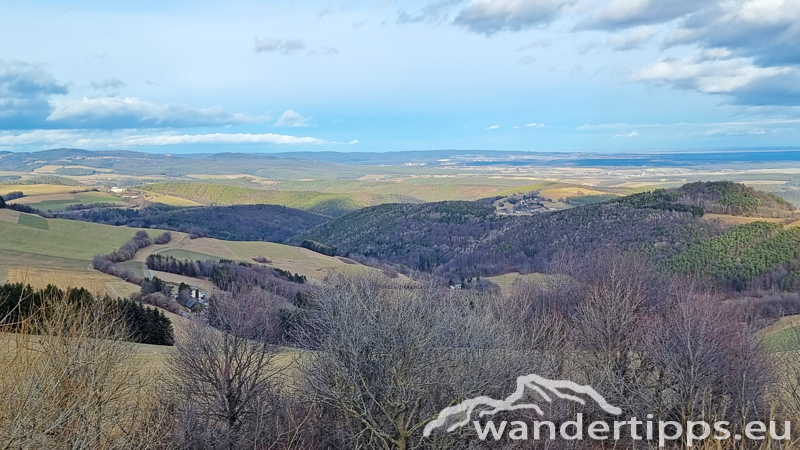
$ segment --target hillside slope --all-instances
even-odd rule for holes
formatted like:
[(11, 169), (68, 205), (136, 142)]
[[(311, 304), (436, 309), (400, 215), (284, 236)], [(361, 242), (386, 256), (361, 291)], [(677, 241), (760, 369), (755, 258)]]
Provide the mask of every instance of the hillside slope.
[(292, 191), (252, 189), (218, 184), (185, 182), (180, 183), (160, 183), (145, 185), (141, 189), (188, 199), (202, 203), (216, 205), (257, 204), (266, 204), (279, 205), (306, 210), (329, 216), (337, 217), (367, 205), (358, 201), (350, 194), (333, 194), (310, 191)]
[(696, 243), (717, 235), (721, 230), (713, 224), (701, 221), (689, 212), (648, 208), (637, 208), (617, 203), (598, 204), (552, 213), (518, 217), (502, 217), (494, 214), (494, 209), (482, 202), (442, 202), (420, 205), (383, 205), (359, 210), (300, 234), (289, 242), (298, 242), (307, 239), (333, 246), (342, 254), (356, 254), (405, 265), (411, 268), (445, 274), (489, 276), (515, 271), (524, 272), (542, 269), (559, 250), (571, 250), (582, 253), (599, 248), (612, 246), (627, 250), (643, 251), (659, 260), (675, 255)]
[(59, 217), (84, 221), (141, 228), (156, 228), (179, 231), (220, 239), (238, 241), (259, 241), (282, 242), (299, 233), (329, 221), (329, 217), (307, 211), (274, 205), (235, 205), (227, 206), (180, 208), (164, 206), (155, 206), (137, 209), (127, 208), (110, 208), (85, 210), (62, 213)]
[[(107, 293), (112, 296), (126, 296), (139, 291), (139, 287), (112, 276), (90, 269), (93, 255), (110, 253), (126, 243), (140, 229), (60, 219), (49, 219), (0, 208), (0, 282), (24, 282), (40, 288), (52, 284), (62, 287), (84, 287), (93, 292)], [(261, 256), (270, 261), (269, 265), (320, 280), (331, 270), (338, 272), (373, 270), (351, 262), (315, 253), (309, 250), (275, 243), (242, 241), (236, 242), (208, 238), (192, 239), (180, 232), (173, 232), (171, 242), (163, 245), (152, 245), (140, 250), (133, 260), (122, 263), (124, 267), (144, 275), (144, 260), (148, 254), (161, 253), (183, 259), (226, 259), (252, 263), (254, 257)], [(157, 236), (162, 230), (146, 229), (152, 238)]]
[(698, 182), (686, 184), (678, 188), (666, 189), (660, 189), (650, 192), (639, 193), (613, 200), (614, 202), (639, 208), (650, 208), (692, 212), (695, 216), (707, 213), (724, 214), (738, 216), (774, 218), (786, 218), (795, 217), (795, 207), (784, 199), (774, 194), (763, 192), (739, 183), (727, 181), (717, 182)]

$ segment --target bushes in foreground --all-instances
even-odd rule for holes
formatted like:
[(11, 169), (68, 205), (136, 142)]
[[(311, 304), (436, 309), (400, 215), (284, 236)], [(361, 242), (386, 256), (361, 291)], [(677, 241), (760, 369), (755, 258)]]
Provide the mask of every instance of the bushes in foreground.
[[(19, 448), (20, 437), (34, 436), (44, 447), (99, 448), (202, 448), (359, 449), (373, 450), (520, 448), (519, 443), (504, 441), (485, 443), (477, 439), (471, 422), (448, 433), (440, 428), (425, 438), (421, 431), (444, 408), (481, 395), (502, 399), (515, 391), (517, 376), (532, 374), (590, 385), (628, 417), (653, 414), (653, 420), (729, 422), (732, 433), (741, 433), (745, 421), (791, 419), (800, 408), (800, 395), (770, 396), (796, 385), (800, 378), (781, 368), (788, 380), (772, 377), (773, 365), (736, 309), (688, 280), (668, 277), (650, 268), (646, 262), (631, 255), (595, 252), (579, 259), (562, 255), (551, 268), (548, 283), (520, 284), (503, 291), (450, 290), (437, 278), (331, 277), (288, 304), (285, 298), (254, 286), (215, 297), (201, 314), (180, 328), (164, 375), (137, 378), (138, 361), (129, 354), (73, 353), (73, 361), (82, 361), (74, 370), (60, 371), (46, 365), (48, 376), (76, 376), (56, 385), (59, 398), (47, 397), (32, 416), (17, 401), (31, 383), (26, 372), (6, 373), (0, 364), (0, 394), (14, 400), (0, 406), (0, 437), (15, 435), (5, 446)], [(609, 418), (591, 400), (582, 405), (553, 395), (548, 403), (532, 391), (528, 400), (544, 405), (545, 419), (560, 424), (582, 412), (585, 423)], [(81, 399), (85, 388), (106, 387), (90, 393), (108, 402), (110, 415), (98, 418), (94, 406), (74, 413), (65, 398)], [(525, 442), (525, 448), (597, 448), (595, 441)], [(508, 412), (495, 420), (541, 420), (539, 415), (521, 410)], [(37, 433), (61, 409), (71, 420), (53, 425), (54, 434)], [(157, 398), (144, 415), (136, 398)], [(616, 447), (633, 449), (636, 444), (624, 433)], [(783, 442), (766, 441), (763, 448), (792, 448)], [(130, 414), (141, 414), (136, 421), (113, 408), (124, 404)], [(89, 335), (76, 329), (68, 334), (74, 342)], [(45, 340), (57, 338), (65, 327), (61, 322)], [(116, 345), (118, 337), (106, 333), (101, 341)], [(136, 390), (124, 390), (133, 380), (143, 380)], [(106, 392), (127, 393), (104, 398)], [(471, 420), (487, 420), (476, 413)], [(158, 430), (158, 441), (148, 430)], [(129, 384), (119, 384), (117, 374)]]

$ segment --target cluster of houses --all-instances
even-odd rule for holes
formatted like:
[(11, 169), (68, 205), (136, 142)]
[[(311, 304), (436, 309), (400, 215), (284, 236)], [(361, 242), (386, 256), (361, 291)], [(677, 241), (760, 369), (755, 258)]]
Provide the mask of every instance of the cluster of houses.
[(525, 195), (520, 198), (514, 196), (500, 200), (497, 204), (497, 213), (508, 215), (519, 214), (523, 215), (540, 213), (557, 210), (557, 208), (548, 207), (543, 204), (544, 199), (540, 198), (535, 195)]
[(140, 190), (126, 188), (113, 186), (113, 187), (108, 188), (108, 192), (115, 195), (128, 199), (135, 199), (139, 198), (142, 194)]

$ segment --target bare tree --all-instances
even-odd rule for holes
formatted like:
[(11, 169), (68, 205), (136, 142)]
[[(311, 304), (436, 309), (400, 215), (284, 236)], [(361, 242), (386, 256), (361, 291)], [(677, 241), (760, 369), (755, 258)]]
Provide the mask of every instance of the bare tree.
[(422, 437), (422, 428), (445, 407), (477, 395), (492, 395), (500, 399), (511, 393), (517, 376), (532, 373), (551, 376), (556, 366), (549, 357), (538, 355), (529, 347), (531, 341), (513, 333), (495, 315), (490, 301), (480, 294), (436, 288), (433, 283), (420, 282), (401, 286), (385, 279), (337, 277), (314, 294), (309, 320), (301, 327), (303, 344), (315, 350), (300, 360), (306, 399), (318, 403), (328, 421), (322, 425), (336, 448), (375, 449), (447, 448), (463, 436), (442, 434), (426, 439)]
[(265, 308), (264, 298), (252, 293), (239, 296), (222, 296), (215, 299), (206, 320), (188, 323), (178, 334), (175, 350), (168, 359), (169, 385), (166, 393), (173, 403), (179, 424), (174, 436), (179, 446), (185, 448), (267, 448), (277, 440), (281, 409), (278, 393), (286, 379), (284, 375), (292, 358), (291, 354), (270, 343), (270, 339), (277, 333), (268, 315), (255, 313)]
[(768, 398), (767, 389), (771, 382), (770, 365), (754, 337), (753, 331), (748, 328), (736, 310), (721, 303), (713, 296), (701, 293), (680, 298), (660, 315), (654, 317), (650, 329), (652, 334), (648, 344), (648, 354), (661, 374), (660, 401), (665, 407), (663, 413), (685, 421), (702, 419), (707, 421), (726, 420), (743, 427), (745, 422), (764, 418), (768, 411)]
[(41, 312), (25, 322), (14, 325), (13, 332), (0, 335), (0, 417), (0, 448), (30, 449), (53, 448), (92, 449), (137, 449), (156, 448), (162, 444), (167, 422), (162, 411), (148, 394), (152, 389), (151, 378), (141, 369), (143, 361), (136, 355), (134, 345), (122, 341), (125, 331), (115, 313), (107, 308), (106, 302), (97, 302), (94, 308), (77, 308), (64, 298), (48, 298)]

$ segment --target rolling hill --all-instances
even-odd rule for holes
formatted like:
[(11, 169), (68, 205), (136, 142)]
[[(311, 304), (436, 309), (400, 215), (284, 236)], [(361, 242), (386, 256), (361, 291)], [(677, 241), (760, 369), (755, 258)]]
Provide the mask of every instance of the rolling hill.
[[(0, 282), (23, 282), (39, 288), (51, 284), (61, 287), (84, 287), (92, 291), (122, 297), (138, 291), (139, 287), (90, 268), (93, 255), (110, 253), (126, 243), (140, 229), (60, 219), (47, 219), (6, 209), (0, 209)], [(162, 245), (152, 245), (138, 252), (133, 260), (123, 263), (125, 267), (144, 274), (144, 260), (149, 254), (157, 252), (183, 259), (225, 259), (252, 263), (255, 256), (262, 256), (271, 261), (268, 265), (317, 279), (325, 278), (329, 270), (343, 272), (373, 270), (346, 260), (318, 254), (306, 249), (265, 242), (234, 242), (208, 238), (192, 239), (185, 233), (174, 232), (172, 242)], [(152, 238), (162, 231), (147, 229)]]
[[(306, 239), (334, 247), (342, 254), (372, 258), (449, 276), (494, 276), (512, 272), (525, 273), (544, 269), (560, 250), (582, 254), (597, 249), (610, 247), (647, 254), (655, 261), (664, 262), (724, 232), (726, 225), (716, 221), (700, 220), (706, 208), (731, 214), (764, 214), (794, 217), (794, 207), (781, 199), (735, 183), (715, 183), (692, 183), (679, 188), (642, 193), (567, 210), (522, 217), (500, 217), (484, 202), (444, 202), (419, 205), (383, 205), (359, 210), (300, 234), (291, 241), (296, 243)], [(769, 269), (745, 272), (748, 280)], [(792, 241), (792, 236), (779, 233), (784, 241)], [(761, 253), (755, 248), (753, 257)]]
[(257, 204), (269, 204), (287, 206), (293, 208), (302, 209), (333, 217), (337, 217), (367, 205), (358, 201), (350, 194), (335, 194), (307, 191), (259, 190), (218, 184), (204, 183), (158, 183), (142, 186), (144, 190), (180, 197), (207, 204), (216, 205)]
[(59, 217), (111, 225), (145, 228), (156, 228), (186, 232), (199, 236), (238, 241), (259, 241), (282, 242), (298, 233), (329, 221), (329, 217), (307, 211), (274, 205), (244, 205), (178, 208), (158, 205), (139, 209), (127, 208), (107, 208), (76, 211), (60, 214)]

